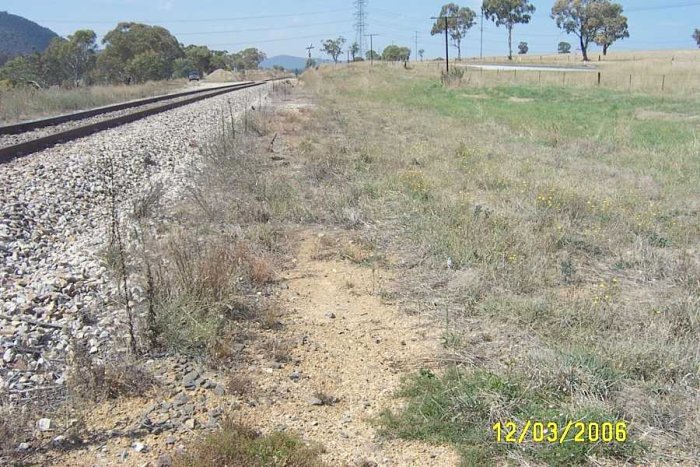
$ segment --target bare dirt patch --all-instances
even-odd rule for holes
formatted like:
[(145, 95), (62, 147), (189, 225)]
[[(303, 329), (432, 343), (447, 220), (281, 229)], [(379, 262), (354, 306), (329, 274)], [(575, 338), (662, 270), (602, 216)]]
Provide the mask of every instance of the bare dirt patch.
[[(398, 440), (386, 441), (378, 437), (372, 421), (383, 410), (398, 404), (394, 396), (403, 375), (412, 370), (436, 367), (435, 356), (440, 351), (440, 331), (424, 319), (405, 315), (394, 306), (384, 303), (379, 294), (380, 285), (391, 279), (391, 272), (359, 266), (348, 260), (329, 259), (319, 252), (324, 249), (322, 233), (304, 231), (299, 234), (301, 244), (296, 267), (284, 275), (282, 299), (289, 311), (283, 320), (285, 336), (298, 344), (290, 352), (291, 362), (278, 369), (260, 367), (254, 377), (262, 390), (270, 395), (263, 405), (242, 407), (240, 417), (243, 422), (255, 426), (300, 433), (304, 438), (324, 445), (326, 453), (323, 457), (330, 465), (354, 464), (367, 460), (383, 465), (458, 465), (458, 456), (447, 448)], [(319, 394), (326, 395), (333, 403), (324, 403)]]

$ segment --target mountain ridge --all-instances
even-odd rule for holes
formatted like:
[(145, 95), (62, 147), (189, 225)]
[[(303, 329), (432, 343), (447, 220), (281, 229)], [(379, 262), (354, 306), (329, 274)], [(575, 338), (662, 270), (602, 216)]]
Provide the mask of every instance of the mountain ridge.
[(0, 11), (0, 65), (6, 61), (16, 56), (30, 54), (36, 52), (43, 52), (48, 46), (52, 39), (59, 36), (55, 32), (32, 21), (26, 18), (3, 11)]

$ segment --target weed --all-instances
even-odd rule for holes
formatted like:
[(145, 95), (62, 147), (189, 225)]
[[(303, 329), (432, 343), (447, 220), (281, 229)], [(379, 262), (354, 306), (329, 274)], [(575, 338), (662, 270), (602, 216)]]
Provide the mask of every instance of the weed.
[(323, 449), (317, 446), (308, 446), (300, 439), (291, 435), (277, 432), (264, 436), (227, 418), (223, 424), (221, 430), (208, 435), (201, 441), (193, 446), (184, 454), (177, 456), (174, 460), (173, 466), (189, 467), (223, 465), (246, 467), (319, 467), (324, 466), (320, 459)]

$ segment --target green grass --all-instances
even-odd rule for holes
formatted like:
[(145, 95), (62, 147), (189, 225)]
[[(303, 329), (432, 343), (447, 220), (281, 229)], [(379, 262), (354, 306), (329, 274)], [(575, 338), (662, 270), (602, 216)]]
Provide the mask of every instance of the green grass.
[(377, 421), (384, 435), (436, 443), (455, 445), (462, 455), (462, 465), (480, 465), (498, 455), (510, 450), (529, 459), (543, 462), (549, 465), (573, 465), (586, 463), (590, 456), (600, 456), (630, 461), (635, 461), (635, 453), (641, 450), (639, 443), (576, 443), (571, 435), (567, 435), (565, 442), (545, 443), (534, 443), (531, 437), (524, 443), (505, 443), (504, 433), (499, 444), (493, 425), (498, 422), (504, 424), (510, 421), (517, 422), (522, 429), (528, 420), (548, 423), (553, 422), (564, 429), (569, 421), (596, 422), (601, 423), (622, 421), (617, 414), (609, 413), (595, 406), (572, 408), (567, 405), (568, 399), (564, 392), (532, 390), (526, 382), (511, 376), (501, 376), (485, 371), (468, 372), (451, 367), (442, 377), (425, 370), (407, 380), (403, 390), (397, 395), (408, 399), (407, 405), (399, 414), (385, 411)]
[[(587, 449), (575, 445), (565, 452), (555, 449), (492, 448), (481, 430), (493, 418), (478, 405), (469, 409), (470, 427), (441, 427), (439, 407), (420, 405), (434, 397), (451, 407), (450, 397), (481, 397), (492, 391), (507, 399), (508, 393), (488, 387), (493, 381), (517, 387), (525, 401), (507, 416), (540, 416), (549, 408), (573, 418), (589, 413), (607, 420), (619, 417), (633, 422), (632, 440), (644, 432), (647, 449), (628, 451), (628, 447), (594, 447), (595, 456), (623, 459), (627, 456), (653, 463), (700, 459), (700, 447), (692, 427), (700, 421), (695, 408), (700, 401), (700, 356), (696, 350), (700, 328), (700, 264), (696, 247), (700, 234), (700, 196), (699, 120), (700, 106), (698, 99), (628, 93), (596, 88), (512, 86), (446, 88), (423, 72), (377, 66), (370, 72), (361, 68), (307, 74), (306, 87), (317, 91), (318, 111), (308, 126), (303, 158), (311, 164), (332, 156), (333, 183), (307, 193), (307, 206), (322, 220), (324, 210), (342, 211), (351, 204), (374, 231), (385, 233), (377, 244), (386, 245), (400, 266), (392, 296), (409, 309), (433, 309), (437, 300), (450, 310), (450, 328), (445, 336), (446, 351), (483, 370), (447, 381), (421, 381), (432, 392), (415, 395), (416, 384), (408, 382), (408, 409), (384, 420), (393, 435), (459, 445), (466, 461), (518, 455), (547, 463), (586, 462)], [(421, 423), (427, 409), (438, 410)]]

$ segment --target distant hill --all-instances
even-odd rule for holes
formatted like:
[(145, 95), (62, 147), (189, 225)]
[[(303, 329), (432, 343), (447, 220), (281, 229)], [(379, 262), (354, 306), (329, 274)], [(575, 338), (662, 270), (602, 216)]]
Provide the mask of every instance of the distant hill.
[(270, 57), (263, 61), (260, 65), (261, 68), (269, 69), (275, 66), (281, 66), (288, 70), (300, 69), (303, 70), (306, 65), (306, 58), (297, 57), (286, 55), (278, 55), (280, 56)]
[[(294, 71), (292, 70), (298, 69), (303, 70), (306, 65), (307, 58), (298, 57), (286, 55), (280, 55), (265, 59), (260, 65), (260, 68), (270, 69), (277, 65), (283, 67), (287, 70)], [(315, 58), (316, 62), (319, 64), (332, 62), (330, 61), (332, 60)]]
[(54, 32), (20, 16), (14, 15), (4, 11), (0, 11), (0, 65), (9, 58), (19, 55), (30, 54), (34, 52), (43, 52), (48, 46), (51, 40), (58, 35)]

